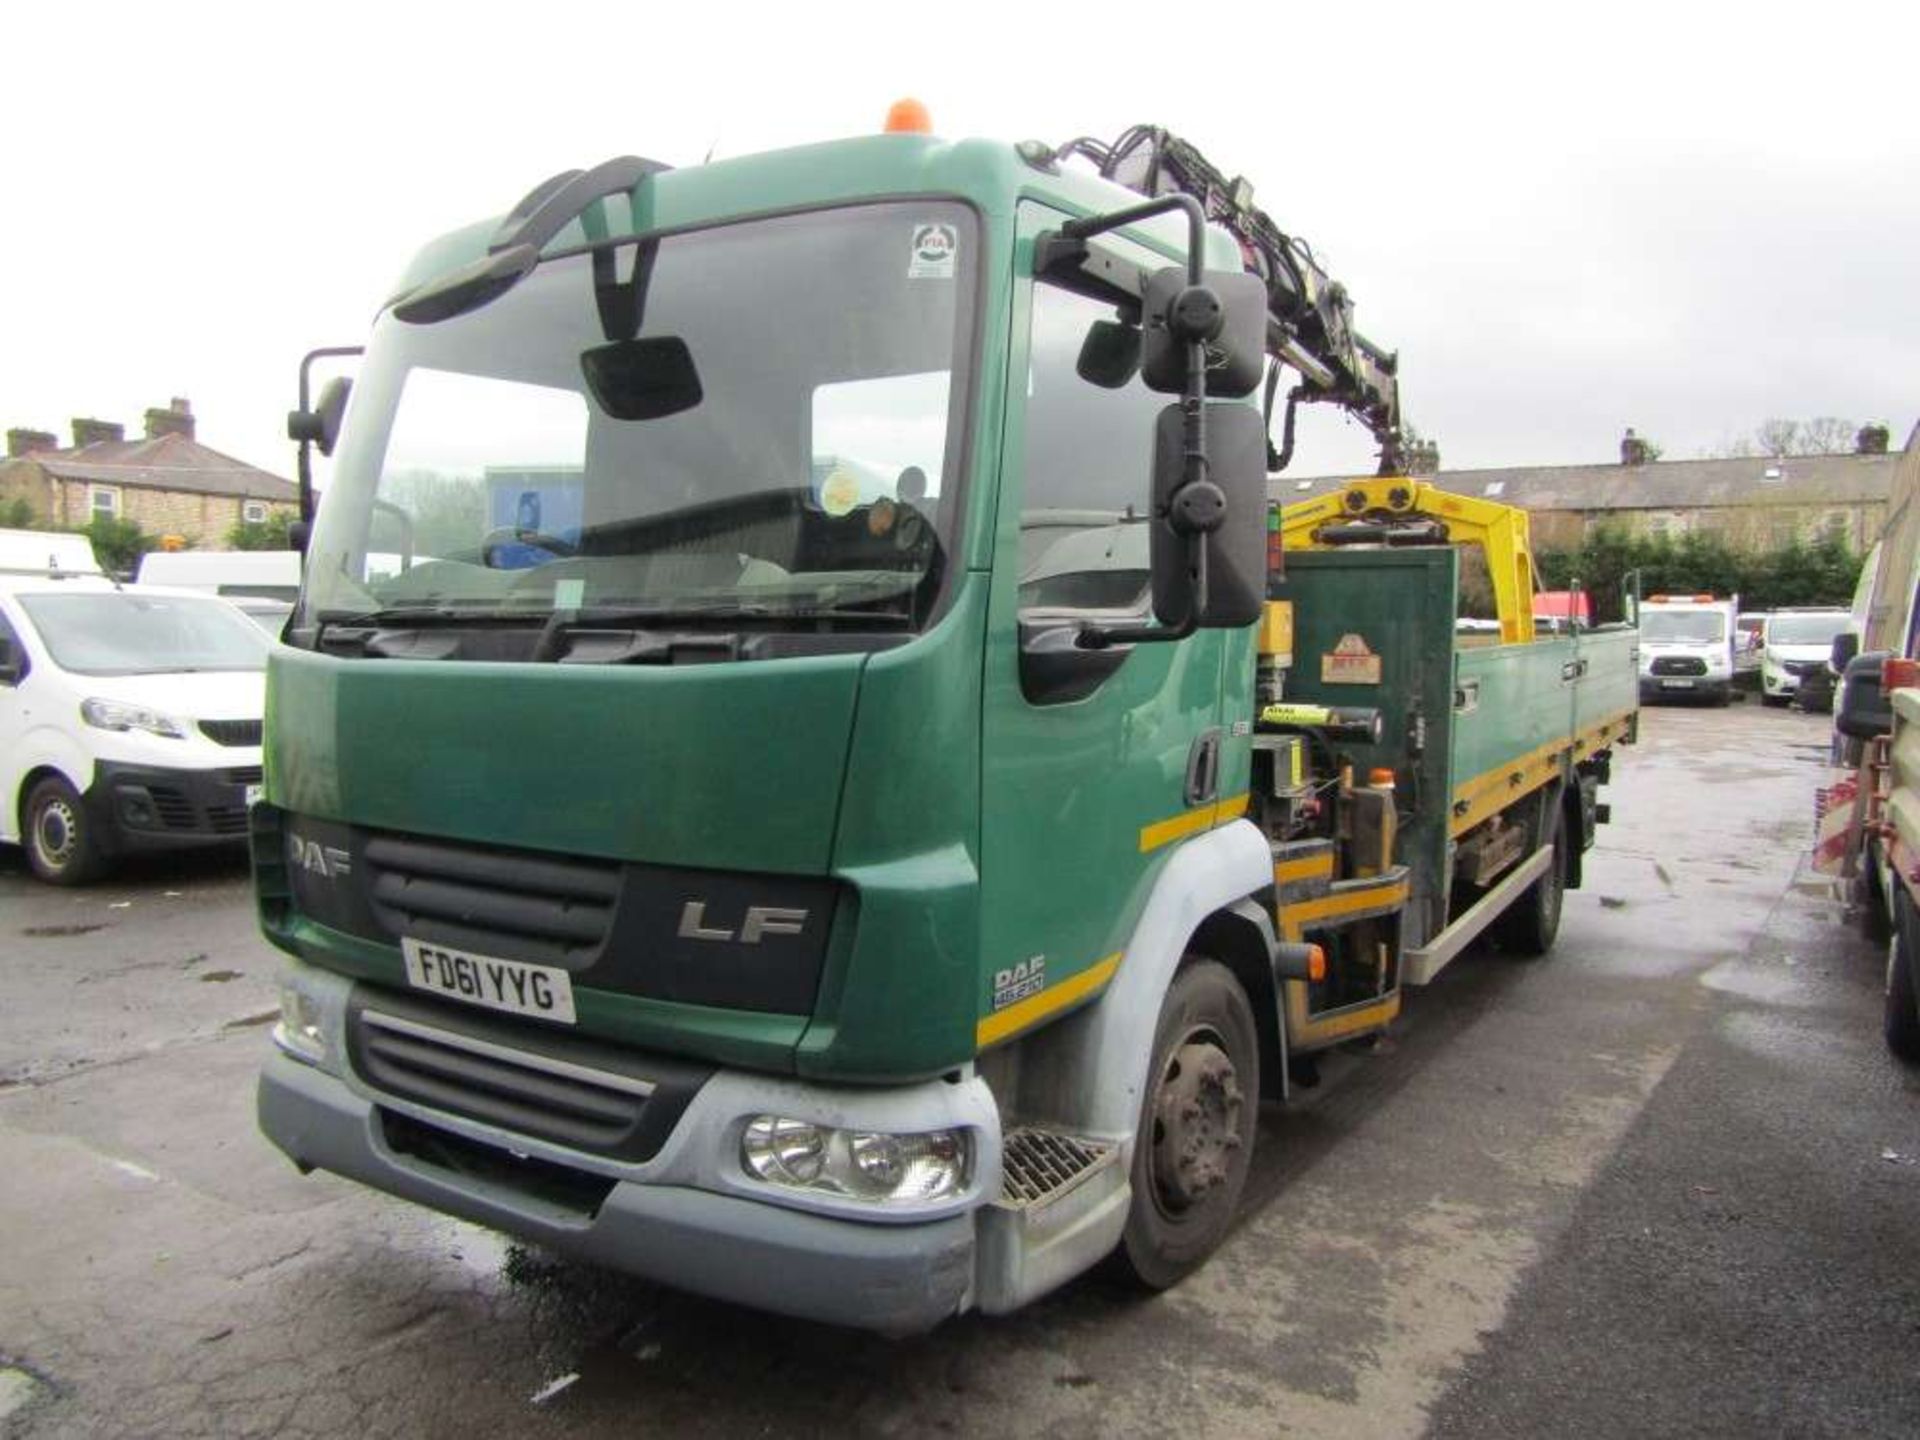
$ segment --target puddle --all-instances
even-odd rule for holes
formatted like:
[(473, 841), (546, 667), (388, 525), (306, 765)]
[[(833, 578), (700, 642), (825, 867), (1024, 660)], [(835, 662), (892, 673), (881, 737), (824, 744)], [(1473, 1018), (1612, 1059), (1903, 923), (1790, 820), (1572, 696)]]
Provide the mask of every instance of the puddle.
[(1715, 965), (1699, 976), (1699, 983), (1707, 988), (1749, 1000), (1765, 1003), (1789, 1002), (1798, 998), (1803, 990), (1800, 979), (1789, 971), (1765, 969), (1747, 960), (1727, 960)]
[(63, 938), (83, 935), (108, 928), (104, 923), (85, 923), (81, 924), (53, 925), (26, 927), (20, 932), (23, 936), (37, 938)]
[(232, 970), (213, 970), (201, 974), (197, 977), (201, 982), (224, 983), (243, 977), (244, 972)]

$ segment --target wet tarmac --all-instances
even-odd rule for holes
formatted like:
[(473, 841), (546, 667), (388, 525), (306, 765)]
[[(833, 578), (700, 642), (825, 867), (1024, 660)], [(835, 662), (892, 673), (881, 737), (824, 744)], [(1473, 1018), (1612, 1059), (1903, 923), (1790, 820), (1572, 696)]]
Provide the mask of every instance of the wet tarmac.
[(529, 1253), (485, 1232), (320, 1175), (301, 1178), (253, 1131), (252, 1082), (274, 1005), (272, 955), (255, 936), (243, 870), (230, 860), (171, 861), (79, 893), (37, 887), (9, 851), (0, 862), (0, 1433), (39, 1436), (841, 1435), (1409, 1435), (1920, 1434), (1920, 1077), (1887, 1059), (1877, 1037), (1880, 949), (1857, 935), (1835, 890), (1802, 867), (1825, 752), (1825, 719), (1741, 705), (1725, 710), (1653, 710), (1614, 770), (1613, 812), (1547, 961), (1471, 953), (1412, 1000), (1388, 1043), (1333, 1058), (1319, 1087), (1263, 1115), (1256, 1170), (1238, 1230), (1214, 1262), (1172, 1293), (1146, 1300), (1091, 1276), (1011, 1318), (962, 1317), (919, 1339), (893, 1341), (768, 1317)]

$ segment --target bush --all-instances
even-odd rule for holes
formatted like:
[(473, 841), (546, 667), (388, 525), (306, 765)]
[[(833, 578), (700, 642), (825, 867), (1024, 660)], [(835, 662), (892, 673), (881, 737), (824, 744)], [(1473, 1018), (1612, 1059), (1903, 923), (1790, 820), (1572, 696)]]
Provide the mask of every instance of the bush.
[(1575, 577), (1592, 596), (1597, 619), (1621, 616), (1623, 580), (1636, 568), (1640, 573), (1640, 594), (1708, 592), (1721, 597), (1739, 596), (1744, 610), (1769, 610), (1791, 606), (1848, 605), (1863, 561), (1838, 537), (1826, 535), (1810, 545), (1797, 541), (1770, 551), (1750, 552), (1733, 549), (1717, 536), (1690, 533), (1677, 542), (1666, 536), (1636, 537), (1619, 527), (1603, 525), (1590, 530), (1578, 551), (1536, 551), (1535, 561), (1543, 589), (1568, 589)]

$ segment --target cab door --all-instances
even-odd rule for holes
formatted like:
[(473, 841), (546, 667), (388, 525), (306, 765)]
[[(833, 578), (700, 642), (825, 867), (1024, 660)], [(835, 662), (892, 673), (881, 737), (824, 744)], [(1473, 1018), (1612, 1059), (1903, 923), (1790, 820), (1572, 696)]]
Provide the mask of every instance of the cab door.
[[(1076, 366), (1093, 324), (1115, 320), (1115, 308), (1032, 277), (1033, 236), (1070, 218), (1028, 201), (1020, 214), (984, 692), (981, 932), (984, 958), (977, 1035), (982, 1048), (1010, 1038), (1097, 994), (1114, 970), (1158, 871), (1179, 841), (1245, 809), (1245, 740), (1228, 744), (1222, 722), (1222, 668), (1229, 652), (1244, 662), (1249, 689), (1252, 664), (1248, 632), (1201, 631), (1181, 642), (1140, 644), (1114, 652), (1104, 670), (1061, 654), (1078, 625), (1148, 620), (1148, 515), (1155, 417), (1171, 398), (1149, 391), (1137, 377), (1115, 389), (1083, 380)], [(1174, 263), (1110, 235), (1101, 241), (1150, 266)]]

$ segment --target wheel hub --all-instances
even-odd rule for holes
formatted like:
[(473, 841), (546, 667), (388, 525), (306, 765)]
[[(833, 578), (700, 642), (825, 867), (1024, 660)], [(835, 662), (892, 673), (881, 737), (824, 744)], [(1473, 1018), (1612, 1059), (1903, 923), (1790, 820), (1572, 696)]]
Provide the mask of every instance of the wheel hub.
[(62, 802), (57, 801), (44, 807), (39, 815), (36, 834), (41, 855), (47, 864), (57, 868), (67, 861), (73, 840), (74, 819), (69, 808)]
[(1178, 1212), (1191, 1208), (1229, 1180), (1235, 1153), (1242, 1145), (1240, 1126), (1244, 1097), (1231, 1057), (1212, 1040), (1193, 1040), (1174, 1051), (1163, 1074), (1154, 1105), (1153, 1169), (1156, 1191), (1167, 1209)]

